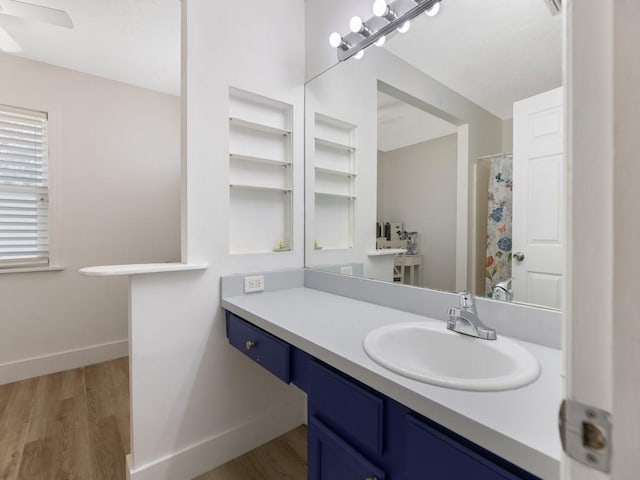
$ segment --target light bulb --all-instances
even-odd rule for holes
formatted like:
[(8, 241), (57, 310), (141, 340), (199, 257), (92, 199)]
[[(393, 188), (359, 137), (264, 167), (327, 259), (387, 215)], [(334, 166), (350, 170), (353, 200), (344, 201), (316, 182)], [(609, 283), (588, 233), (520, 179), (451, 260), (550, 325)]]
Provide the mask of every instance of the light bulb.
[(378, 17), (382, 17), (386, 14), (388, 6), (385, 0), (375, 0), (372, 8), (374, 15)]
[(403, 33), (405, 33), (409, 31), (410, 27), (410, 21), (406, 21), (401, 27), (397, 28), (398, 32)]
[(359, 16), (355, 16), (351, 18), (349, 25), (350, 30), (354, 33), (359, 33), (362, 29), (363, 25), (363, 21)]
[(384, 45), (386, 40), (386, 36), (381, 36), (374, 44), (379, 47), (380, 47)]
[(359, 50), (354, 56), (354, 58), (358, 60), (363, 58), (364, 54), (364, 50)]
[(330, 45), (334, 48), (337, 48), (342, 45), (343, 40), (341, 35), (339, 33), (335, 32), (330, 35), (329, 40)]
[(440, 3), (438, 0), (438, 2), (432, 5), (431, 7), (426, 10), (425, 9), (425, 14), (428, 16), (432, 17), (438, 14), (438, 13), (440, 9)]

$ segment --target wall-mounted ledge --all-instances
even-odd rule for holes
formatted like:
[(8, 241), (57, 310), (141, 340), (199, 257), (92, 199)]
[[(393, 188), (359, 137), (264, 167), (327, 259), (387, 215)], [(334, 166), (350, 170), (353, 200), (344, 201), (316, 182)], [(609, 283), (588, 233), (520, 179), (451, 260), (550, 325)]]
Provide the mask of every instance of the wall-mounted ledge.
[(102, 266), (95, 266), (82, 268), (78, 271), (83, 275), (92, 276), (118, 276), (156, 273), (199, 270), (203, 270), (208, 268), (207, 264), (168, 263), (149, 263), (147, 264), (110, 265)]
[(387, 249), (381, 249), (371, 250), (367, 251), (367, 255), (370, 257), (390, 255), (393, 255), (405, 253), (408, 251), (405, 249), (393, 248), (389, 248)]

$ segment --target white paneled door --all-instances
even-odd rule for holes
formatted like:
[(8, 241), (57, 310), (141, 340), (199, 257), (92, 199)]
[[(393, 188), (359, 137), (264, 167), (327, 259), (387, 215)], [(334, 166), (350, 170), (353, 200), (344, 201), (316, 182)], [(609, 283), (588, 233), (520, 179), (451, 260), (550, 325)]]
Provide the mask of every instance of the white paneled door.
[(514, 301), (557, 308), (561, 308), (564, 268), (565, 217), (564, 194), (564, 143), (563, 98), (562, 87), (515, 103), (514, 108), (513, 217), (513, 250), (512, 268)]

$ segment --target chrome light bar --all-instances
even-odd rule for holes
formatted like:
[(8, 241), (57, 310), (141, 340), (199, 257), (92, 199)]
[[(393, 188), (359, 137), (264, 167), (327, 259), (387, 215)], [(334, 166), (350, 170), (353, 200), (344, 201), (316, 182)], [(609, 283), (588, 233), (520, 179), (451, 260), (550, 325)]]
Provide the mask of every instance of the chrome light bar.
[(396, 0), (388, 4), (386, 12), (383, 16), (374, 16), (362, 23), (362, 28), (357, 32), (352, 32), (344, 36), (340, 37), (340, 42), (336, 42), (338, 61), (344, 61), (357, 54), (383, 37), (402, 27), (407, 22), (433, 7), (437, 8), (437, 6), (442, 0)]

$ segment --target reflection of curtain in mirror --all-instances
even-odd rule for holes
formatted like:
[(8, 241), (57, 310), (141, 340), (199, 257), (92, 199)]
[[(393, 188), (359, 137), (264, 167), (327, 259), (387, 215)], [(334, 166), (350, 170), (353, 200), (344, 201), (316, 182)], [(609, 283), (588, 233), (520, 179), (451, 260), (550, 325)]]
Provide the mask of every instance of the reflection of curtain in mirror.
[(486, 296), (492, 297), (494, 285), (511, 277), (512, 243), (512, 191), (513, 165), (512, 154), (492, 158), (489, 177), (488, 198), (487, 241), (486, 270), (485, 278)]

